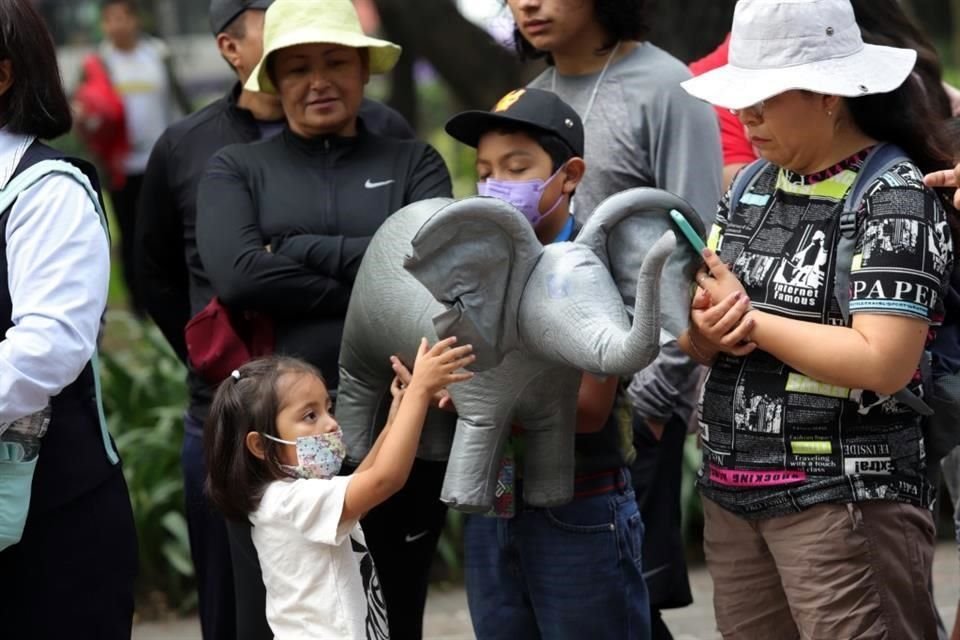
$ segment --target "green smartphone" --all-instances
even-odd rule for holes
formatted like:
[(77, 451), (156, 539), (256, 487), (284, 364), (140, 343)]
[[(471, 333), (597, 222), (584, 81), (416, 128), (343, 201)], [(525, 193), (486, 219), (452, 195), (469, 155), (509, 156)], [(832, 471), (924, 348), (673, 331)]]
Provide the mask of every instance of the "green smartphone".
[(703, 250), (707, 248), (702, 239), (685, 218), (679, 211), (674, 209), (670, 211), (670, 216), (699, 255), (702, 255)]

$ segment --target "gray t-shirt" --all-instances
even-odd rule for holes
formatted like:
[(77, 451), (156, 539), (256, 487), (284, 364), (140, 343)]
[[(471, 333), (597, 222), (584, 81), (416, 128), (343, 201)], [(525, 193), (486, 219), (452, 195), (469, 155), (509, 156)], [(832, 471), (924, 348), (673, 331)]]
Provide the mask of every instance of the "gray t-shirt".
[(611, 63), (598, 89), (590, 114), (584, 114), (601, 72), (578, 76), (560, 75), (551, 67), (531, 82), (530, 86), (555, 92), (585, 119), (585, 156), (587, 172), (575, 195), (576, 216), (581, 225), (606, 197), (629, 188), (643, 186), (660, 188), (683, 197), (698, 211), (707, 229), (713, 223), (721, 194), (722, 159), (718, 125), (713, 108), (686, 93), (679, 84), (692, 76), (684, 64), (655, 45), (642, 43), (626, 55)]
[[(582, 225), (601, 201), (614, 194), (633, 187), (655, 187), (677, 194), (693, 206), (709, 229), (714, 220), (722, 191), (722, 158), (718, 123), (712, 107), (690, 96), (679, 84), (692, 76), (684, 64), (652, 43), (642, 43), (633, 50), (611, 63), (598, 87), (601, 72), (577, 76), (560, 75), (551, 67), (531, 82), (531, 87), (554, 91), (585, 118), (585, 159), (588, 169), (575, 195), (575, 215)], [(693, 411), (695, 389), (700, 376), (697, 365), (681, 352), (674, 340), (662, 345), (661, 354), (653, 364), (635, 375), (627, 393), (640, 417), (665, 422), (674, 416), (686, 423)], [(669, 296), (689, 296), (687, 290), (662, 293)], [(596, 86), (596, 96), (589, 114), (585, 113)]]

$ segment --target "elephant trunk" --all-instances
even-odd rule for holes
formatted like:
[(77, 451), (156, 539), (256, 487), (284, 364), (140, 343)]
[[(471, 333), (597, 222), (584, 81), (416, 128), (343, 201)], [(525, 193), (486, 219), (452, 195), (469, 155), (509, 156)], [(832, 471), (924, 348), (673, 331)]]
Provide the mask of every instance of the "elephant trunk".
[(549, 245), (524, 291), (518, 322), (522, 351), (587, 372), (602, 376), (611, 375), (628, 376), (644, 368), (658, 355), (660, 340), (660, 280), (665, 265), (676, 246), (676, 240), (672, 231), (667, 231), (647, 251), (637, 277), (634, 319), (631, 326), (628, 308), (608, 268), (590, 248), (576, 245), (563, 247), (563, 243)]
[(660, 341), (660, 280), (663, 269), (676, 246), (676, 239), (673, 231), (667, 231), (652, 247), (644, 259), (638, 278), (633, 323), (631, 329), (620, 339), (610, 340), (605, 348), (598, 353), (598, 372), (610, 375), (631, 375), (648, 366), (658, 356)]

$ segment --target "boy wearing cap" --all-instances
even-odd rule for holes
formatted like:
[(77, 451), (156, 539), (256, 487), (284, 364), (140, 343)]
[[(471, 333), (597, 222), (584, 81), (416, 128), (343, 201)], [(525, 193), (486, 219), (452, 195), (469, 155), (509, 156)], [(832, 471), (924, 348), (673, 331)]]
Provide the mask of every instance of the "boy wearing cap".
[[(646, 587), (640, 570), (642, 526), (621, 442), (623, 433), (631, 431), (632, 411), (617, 377), (601, 379), (584, 373), (578, 397), (577, 418), (575, 496), (570, 504), (548, 509), (534, 509), (523, 504), (515, 487), (509, 495), (517, 496), (515, 504), (498, 499), (495, 516), (468, 516), (465, 528), (465, 563), (468, 600), (475, 633), (480, 640), (528, 638), (649, 638), (649, 613)], [(477, 148), (478, 194), (504, 199), (525, 214), (542, 243), (570, 241), (580, 230), (570, 210), (570, 199), (585, 174), (583, 124), (575, 111), (551, 92), (525, 88), (505, 95), (491, 112), (469, 111), (454, 116), (446, 125), (447, 132), (462, 143)], [(514, 461), (523, 456), (522, 430), (509, 443), (500, 478), (509, 485), (512, 472), (523, 467)]]
[[(721, 194), (721, 153), (717, 121), (711, 108), (684, 94), (679, 83), (691, 76), (683, 63), (645, 39), (651, 0), (506, 0), (515, 22), (514, 43), (522, 58), (545, 58), (550, 66), (529, 85), (554, 92), (581, 114), (586, 132), (585, 159), (591, 169), (574, 199), (577, 219), (584, 223), (599, 203), (611, 195), (632, 187), (653, 187), (675, 193), (691, 204), (709, 229)], [(688, 425), (694, 410), (699, 369), (672, 340), (662, 345), (659, 357), (652, 364), (634, 376), (629, 392), (636, 413), (631, 468), (635, 488), (647, 528), (643, 553), (653, 615), (654, 637), (666, 640), (672, 636), (659, 617), (659, 609), (685, 606), (691, 602), (681, 530), (680, 485), (683, 451)]]

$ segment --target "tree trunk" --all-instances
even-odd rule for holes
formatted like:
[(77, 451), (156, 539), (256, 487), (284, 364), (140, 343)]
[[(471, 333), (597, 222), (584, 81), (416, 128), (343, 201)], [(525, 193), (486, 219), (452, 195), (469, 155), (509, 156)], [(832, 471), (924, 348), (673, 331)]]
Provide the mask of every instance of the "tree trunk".
[(397, 42), (405, 47), (405, 55), (410, 61), (420, 56), (430, 62), (464, 107), (488, 109), (506, 92), (523, 84), (522, 66), (512, 52), (495, 42), (488, 33), (465, 18), (451, 0), (375, 0), (385, 32)]
[[(391, 74), (390, 89), (388, 104), (402, 114), (414, 128), (418, 129), (419, 112), (416, 88), (415, 71), (416, 59), (412, 56), (408, 55), (401, 57)], [(388, 33), (387, 38), (395, 37)]]
[(683, 61), (688, 63), (701, 57), (712, 51), (723, 41), (731, 26), (735, 0), (656, 0), (649, 11), (653, 19), (653, 27), (650, 37), (651, 41)]

